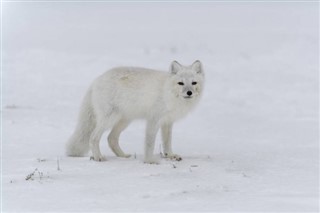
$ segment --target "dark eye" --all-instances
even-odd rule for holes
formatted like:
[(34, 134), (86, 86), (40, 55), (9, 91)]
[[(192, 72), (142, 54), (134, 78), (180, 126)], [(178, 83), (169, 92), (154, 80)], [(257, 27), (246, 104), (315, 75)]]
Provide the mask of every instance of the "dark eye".
[(184, 83), (182, 82), (178, 82), (179, 85), (184, 85)]
[(196, 85), (198, 83), (196, 82), (192, 82), (192, 85)]

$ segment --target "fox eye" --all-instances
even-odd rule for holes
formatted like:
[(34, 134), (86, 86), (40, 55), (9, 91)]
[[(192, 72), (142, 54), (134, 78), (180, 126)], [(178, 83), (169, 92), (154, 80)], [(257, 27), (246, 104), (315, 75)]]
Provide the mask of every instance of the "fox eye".
[(182, 82), (178, 82), (179, 85), (183, 86), (185, 84)]
[(198, 83), (196, 82), (192, 82), (192, 85), (196, 85)]

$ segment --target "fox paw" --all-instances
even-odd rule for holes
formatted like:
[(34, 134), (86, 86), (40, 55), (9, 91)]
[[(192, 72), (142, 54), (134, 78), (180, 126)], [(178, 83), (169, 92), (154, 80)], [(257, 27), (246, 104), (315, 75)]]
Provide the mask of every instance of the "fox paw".
[(182, 157), (176, 154), (171, 154), (165, 153), (164, 156), (165, 158), (169, 158), (170, 160), (181, 161), (182, 159)]
[(91, 155), (90, 160), (98, 161), (99, 162), (106, 161), (107, 160), (105, 156), (92, 156)]
[(146, 158), (144, 161), (144, 163), (149, 164), (159, 164), (159, 162), (160, 164), (159, 159), (155, 158)]
[(125, 158), (130, 158), (132, 156), (129, 154), (124, 154), (122, 155), (118, 155), (118, 157)]

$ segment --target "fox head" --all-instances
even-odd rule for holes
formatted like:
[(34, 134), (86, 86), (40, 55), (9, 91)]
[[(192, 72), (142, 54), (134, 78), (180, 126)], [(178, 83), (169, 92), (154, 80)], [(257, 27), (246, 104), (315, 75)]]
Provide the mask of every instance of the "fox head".
[(192, 101), (198, 99), (202, 93), (203, 86), (204, 82), (204, 77), (203, 68), (201, 62), (197, 59), (192, 65), (188, 66), (184, 66), (177, 62), (178, 61), (173, 61), (171, 64), (170, 69), (171, 79), (170, 77), (171, 88), (173, 88), (173, 92), (176, 97), (183, 100), (188, 101)]

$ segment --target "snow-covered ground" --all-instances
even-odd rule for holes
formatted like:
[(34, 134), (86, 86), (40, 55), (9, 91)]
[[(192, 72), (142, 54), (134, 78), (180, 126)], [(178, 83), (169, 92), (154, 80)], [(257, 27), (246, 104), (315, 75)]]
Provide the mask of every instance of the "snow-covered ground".
[[(204, 211), (315, 212), (319, 210), (319, 122), (318, 118), (319, 54), (318, 22), (319, 8), (317, 3), (269, 3), (265, 2), (255, 3), (241, 2), (217, 3), (103, 3), (99, 2), (21, 3), (7, 3), (3, 4), (2, 91), (2, 198), (1, 208), (5, 212), (65, 212), (72, 211), (91, 212), (104, 211)], [(206, 76), (205, 94), (198, 108), (185, 119), (178, 122), (174, 127), (173, 142), (175, 152), (183, 156), (183, 161), (177, 162), (162, 159), (160, 165), (142, 164), (144, 121), (136, 121), (121, 136), (121, 145), (126, 152), (134, 155), (128, 159), (121, 159), (114, 156), (108, 148), (105, 134), (101, 143), (102, 150), (109, 160), (105, 162), (90, 161), (89, 157), (79, 158), (69, 158), (64, 155), (64, 144), (74, 129), (81, 99), (92, 80), (109, 68), (120, 65), (141, 66), (166, 70), (172, 60), (177, 60), (183, 64), (190, 64), (199, 58), (204, 65)], [(156, 152), (160, 154), (160, 142), (158, 138)]]

